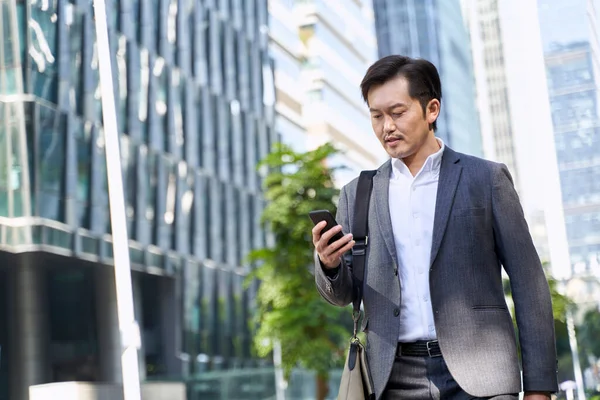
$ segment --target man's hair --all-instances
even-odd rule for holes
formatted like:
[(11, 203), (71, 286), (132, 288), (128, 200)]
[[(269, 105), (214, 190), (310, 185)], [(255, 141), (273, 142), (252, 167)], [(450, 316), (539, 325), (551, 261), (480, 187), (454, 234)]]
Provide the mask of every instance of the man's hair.
[[(422, 107), (425, 116), (427, 104), (433, 99), (442, 100), (442, 91), (440, 78), (436, 67), (429, 61), (422, 59), (414, 59), (409, 57), (398, 55), (392, 55), (382, 58), (369, 67), (360, 85), (364, 101), (368, 104), (368, 92), (375, 86), (381, 85), (399, 76), (403, 77), (408, 81), (409, 91), (409, 95), (413, 98), (418, 99)], [(437, 128), (436, 121), (432, 125), (434, 132)]]

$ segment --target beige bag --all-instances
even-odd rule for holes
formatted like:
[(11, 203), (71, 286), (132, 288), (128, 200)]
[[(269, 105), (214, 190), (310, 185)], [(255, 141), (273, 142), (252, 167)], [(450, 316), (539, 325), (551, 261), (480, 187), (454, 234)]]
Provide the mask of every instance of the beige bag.
[(342, 377), (338, 396), (338, 400), (375, 400), (375, 395), (367, 359), (366, 350), (357, 337), (358, 323), (361, 316), (360, 305), (362, 301), (362, 293), (368, 241), (368, 218), (369, 203), (372, 187), (372, 179), (377, 171), (362, 171), (357, 184), (354, 214), (353, 233), (355, 241), (355, 245), (352, 250), (353, 275), (354, 285), (357, 291), (353, 301), (353, 314), (354, 328), (348, 355)]
[(357, 338), (353, 337), (349, 350), (342, 376), (337, 400), (374, 400), (375, 396), (366, 355), (366, 350)]

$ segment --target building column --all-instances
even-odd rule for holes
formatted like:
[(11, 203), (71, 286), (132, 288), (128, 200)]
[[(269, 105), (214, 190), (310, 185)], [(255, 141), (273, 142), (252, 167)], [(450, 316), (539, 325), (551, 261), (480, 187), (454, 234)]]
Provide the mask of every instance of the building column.
[(48, 359), (48, 328), (46, 300), (46, 275), (42, 266), (33, 265), (32, 261), (27, 257), (21, 257), (22, 261), (13, 266), (9, 273), (10, 280), (8, 285), (9, 295), (9, 346), (7, 350), (9, 358), (9, 370), (3, 372), (9, 374), (10, 400), (29, 400), (29, 386), (46, 383), (50, 375)]
[(143, 277), (139, 274), (132, 274), (133, 293), (134, 301), (134, 311), (136, 320), (140, 328), (141, 343), (141, 347), (138, 352), (138, 360), (140, 381), (146, 381), (146, 366), (145, 353), (143, 329), (143, 303), (142, 288), (141, 281)]
[(161, 340), (164, 359), (168, 375), (171, 376), (175, 375), (180, 376), (182, 372), (181, 347), (182, 328), (180, 316), (181, 311), (178, 306), (180, 302), (179, 290), (177, 290), (177, 283), (181, 278), (179, 273), (175, 278), (161, 278), (159, 282), (159, 287), (160, 295), (159, 299), (160, 309)]
[(102, 382), (118, 383), (122, 383), (121, 353), (122, 354), (117, 305), (115, 278), (113, 267), (99, 266), (94, 270), (95, 293), (97, 321), (98, 352), (99, 358), (99, 377)]

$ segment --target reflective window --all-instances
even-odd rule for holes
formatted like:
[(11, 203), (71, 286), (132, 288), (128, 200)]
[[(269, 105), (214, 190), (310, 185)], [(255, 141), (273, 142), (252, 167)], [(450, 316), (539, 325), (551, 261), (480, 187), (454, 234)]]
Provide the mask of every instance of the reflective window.
[(39, 113), (39, 126), (38, 141), (39, 155), (37, 175), (39, 176), (38, 182), (39, 192), (37, 199), (38, 202), (37, 207), (39, 214), (42, 217), (64, 222), (64, 211), (62, 202), (64, 186), (65, 158), (65, 145), (66, 117), (53, 109), (40, 105), (38, 109)]
[(70, 105), (78, 115), (82, 116), (83, 114), (83, 55), (82, 51), (84, 38), (83, 25), (83, 14), (79, 11), (75, 9), (72, 22), (68, 27), (69, 36), (70, 64), (70, 80), (71, 88), (69, 94)]
[(206, 239), (208, 230), (208, 224), (207, 219), (209, 214), (207, 214), (208, 203), (209, 203), (207, 196), (208, 195), (206, 177), (197, 174), (195, 181), (194, 209), (192, 223), (190, 227), (192, 232), (190, 236), (190, 239), (192, 243), (192, 254), (201, 259), (207, 258), (207, 243)]
[(202, 288), (202, 268), (196, 262), (188, 261), (183, 270), (184, 277), (183, 278), (183, 314), (184, 322), (183, 351), (189, 355), (190, 359), (190, 367), (192, 374), (196, 371), (195, 367), (198, 353), (199, 353), (200, 335), (201, 306), (202, 296), (201, 292)]
[(127, 41), (125, 36), (120, 35), (118, 41), (118, 46), (116, 50), (116, 75), (117, 89), (116, 87), (117, 97), (116, 101), (117, 109), (117, 120), (119, 133), (127, 133), (128, 119), (128, 114), (127, 110), (128, 102), (128, 87)]
[(232, 313), (233, 333), (232, 344), (233, 356), (237, 358), (243, 358), (246, 356), (245, 345), (247, 338), (248, 325), (247, 323), (249, 315), (246, 308), (248, 303), (245, 299), (245, 292), (243, 288), (245, 277), (237, 274), (232, 274)]
[(149, 128), (148, 123), (149, 101), (150, 69), (150, 60), (148, 51), (144, 49), (141, 49), (139, 58), (140, 64), (140, 68), (139, 75), (140, 79), (138, 87), (139, 91), (139, 97), (136, 99), (139, 101), (138, 114), (139, 121), (141, 122), (141, 129), (143, 133), (144, 142), (149, 143)]
[(107, 180), (106, 162), (103, 131), (98, 126), (92, 126), (92, 167), (91, 171), (92, 179), (91, 190), (92, 194), (90, 200), (92, 204), (92, 212), (90, 217), (91, 221), (91, 230), (96, 233), (101, 234), (107, 232), (110, 228), (110, 220), (108, 212), (108, 203)]
[(183, 149), (185, 145), (184, 126), (184, 121), (183, 106), (185, 103), (185, 85), (186, 81), (178, 69), (172, 71), (172, 91), (173, 95), (170, 103), (173, 108), (173, 119), (174, 131), (167, 130), (168, 137), (172, 137), (172, 141), (175, 147), (175, 148), (170, 151), (178, 158), (183, 158)]
[(168, 143), (169, 137), (167, 115), (167, 103), (169, 80), (169, 74), (166, 68), (165, 60), (159, 56), (154, 63), (152, 72), (156, 83), (156, 97), (152, 112), (156, 113), (156, 117), (157, 128), (161, 138), (162, 138), (163, 148), (168, 150), (169, 146)]
[(58, 63), (56, 62), (57, 38), (57, 24), (56, 11), (55, 7), (43, 7), (38, 3), (31, 6), (31, 17), (29, 21), (29, 32), (31, 38), (29, 48), (29, 53), (31, 60), (31, 73), (33, 93), (46, 100), (56, 103), (57, 99), (57, 75)]
[(91, 160), (91, 127), (89, 124), (85, 126), (79, 119), (73, 117), (72, 121), (77, 125), (75, 129), (77, 148), (77, 184), (76, 193), (78, 226), (88, 229), (90, 229), (90, 201), (91, 193), (90, 182)]
[(161, 202), (164, 206), (164, 214), (160, 217), (164, 220), (158, 225), (162, 227), (158, 241), (159, 244), (167, 244), (171, 249), (173, 244), (174, 224), (175, 219), (176, 203), (177, 175), (176, 166), (171, 158), (163, 156), (161, 158), (162, 170), (161, 178), (166, 180), (163, 183), (166, 190), (158, 194), (162, 197)]
[(219, 274), (218, 279), (218, 307), (219, 329), (219, 345), (220, 355), (227, 357), (231, 357), (233, 348), (233, 320), (234, 316), (233, 312), (232, 291), (232, 275), (231, 271), (225, 270), (218, 270)]
[(88, 94), (90, 94), (92, 98), (92, 114), (92, 118), (94, 122), (102, 122), (101, 88), (100, 84), (99, 67), (99, 58), (97, 46), (95, 45), (96, 39), (95, 29), (92, 29), (92, 33), (94, 42), (93, 49), (92, 57), (90, 62), (91, 76), (91, 86), (92, 92)]
[[(147, 154), (147, 173), (145, 176), (146, 180), (145, 184), (146, 190), (146, 206), (144, 216), (149, 224), (149, 232), (155, 232), (156, 228), (156, 206), (158, 175), (158, 165), (156, 153), (149, 151)], [(154, 235), (152, 235), (152, 243), (156, 245), (156, 241)]]
[(202, 295), (201, 304), (201, 311), (200, 328), (201, 336), (200, 351), (211, 356), (218, 354), (218, 338), (219, 334), (218, 329), (218, 318), (217, 279), (217, 271), (214, 269), (205, 265), (203, 269)]
[(175, 248), (182, 253), (189, 254), (193, 246), (192, 237), (193, 239), (193, 222), (195, 210), (194, 205), (194, 180), (195, 182), (194, 172), (186, 166), (185, 162), (180, 162), (178, 169), (178, 190), (180, 198), (179, 202), (179, 208), (177, 212), (177, 223), (176, 227), (177, 233), (177, 243)]
[(128, 136), (122, 135), (120, 145), (121, 159), (123, 174), (123, 186), (125, 198), (125, 202), (127, 223), (127, 228), (131, 239), (137, 239), (134, 222), (136, 217), (137, 185), (137, 159), (138, 154), (137, 147)]

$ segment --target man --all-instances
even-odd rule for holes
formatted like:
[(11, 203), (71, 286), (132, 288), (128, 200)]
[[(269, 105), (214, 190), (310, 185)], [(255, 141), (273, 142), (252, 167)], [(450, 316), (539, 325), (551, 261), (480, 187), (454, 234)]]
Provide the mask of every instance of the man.
[[(436, 122), (440, 112), (442, 95), (440, 79), (435, 66), (428, 61), (400, 56), (389, 56), (378, 61), (369, 68), (361, 84), (362, 94), (369, 108), (374, 132), (391, 158), (379, 168), (373, 180), (373, 191), (368, 218), (369, 236), (363, 300), (365, 315), (362, 326), (367, 335), (367, 354), (378, 399), (468, 399), (477, 398), (516, 399), (523, 388), (527, 400), (547, 399), (557, 388), (555, 339), (550, 293), (539, 258), (534, 247), (510, 174), (505, 166), (453, 151), (435, 136)], [(353, 299), (352, 261), (351, 250), (354, 245), (351, 233), (357, 179), (341, 189), (337, 218), (339, 226), (321, 235), (324, 223), (314, 226), (313, 239), (316, 250), (316, 281), (319, 291), (329, 303), (346, 307)], [(521, 350), (522, 378), (512, 320), (504, 298), (501, 273), (502, 265), (509, 276), (514, 300)], [(339, 230), (347, 234), (329, 246), (329, 240)]]

